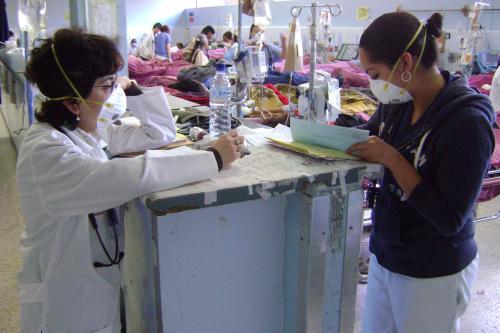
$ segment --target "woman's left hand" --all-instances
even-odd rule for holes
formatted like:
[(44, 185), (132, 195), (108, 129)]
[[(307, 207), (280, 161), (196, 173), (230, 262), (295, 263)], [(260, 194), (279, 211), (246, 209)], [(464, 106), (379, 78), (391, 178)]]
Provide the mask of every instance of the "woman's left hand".
[(388, 144), (377, 136), (370, 136), (367, 141), (355, 144), (348, 148), (347, 153), (351, 154), (369, 162), (378, 163), (383, 165), (389, 167), (392, 161), (393, 161), (398, 157), (400, 153), (392, 146)]

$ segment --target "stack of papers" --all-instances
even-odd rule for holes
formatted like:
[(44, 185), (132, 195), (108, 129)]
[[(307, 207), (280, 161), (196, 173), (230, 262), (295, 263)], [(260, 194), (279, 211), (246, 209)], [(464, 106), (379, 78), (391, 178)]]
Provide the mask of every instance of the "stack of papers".
[(303, 120), (292, 118), (290, 128), (282, 125), (278, 125), (273, 133), (266, 137), (272, 143), (278, 146), (317, 158), (332, 160), (348, 159), (357, 160), (358, 158), (344, 152), (353, 144), (365, 141), (368, 139), (369, 132), (364, 130), (314, 123)]

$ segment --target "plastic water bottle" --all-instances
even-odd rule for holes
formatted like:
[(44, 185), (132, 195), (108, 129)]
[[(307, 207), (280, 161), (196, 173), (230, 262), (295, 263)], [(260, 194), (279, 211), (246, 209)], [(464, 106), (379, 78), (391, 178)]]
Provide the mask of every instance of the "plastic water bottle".
[(216, 138), (225, 133), (229, 132), (231, 128), (230, 103), (231, 97), (231, 88), (229, 79), (225, 71), (225, 64), (217, 64), (216, 69), (216, 73), (213, 79), (210, 89), (210, 119), (209, 130), (211, 138)]
[(341, 101), (339, 81), (335, 78), (331, 78), (331, 80), (328, 84), (328, 96), (327, 111), (326, 122), (329, 124), (334, 125), (337, 119), (341, 112)]

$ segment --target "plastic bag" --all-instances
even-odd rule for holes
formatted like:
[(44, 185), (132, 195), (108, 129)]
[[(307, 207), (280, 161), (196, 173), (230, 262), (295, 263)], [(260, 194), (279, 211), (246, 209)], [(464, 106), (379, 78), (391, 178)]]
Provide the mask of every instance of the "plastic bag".
[(301, 31), (300, 24), (297, 17), (293, 17), (292, 22), (290, 28), (289, 37), (286, 55), (285, 71), (290, 72), (292, 71), (301, 72), (303, 71), (303, 49)]
[(253, 0), (254, 18), (254, 24), (256, 25), (263, 26), (270, 25), (271, 23), (272, 18), (269, 4), (269, 0)]
[(47, 26), (47, 5), (45, 0), (19, 0), (18, 5), (18, 21), (20, 30), (29, 32), (32, 36), (37, 36), (40, 31), (46, 30)]
[(252, 16), (252, 18), (255, 14), (254, 9), (254, 1), (252, 0), (243, 0), (242, 7), (242, 13), (247, 14), (245, 15)]

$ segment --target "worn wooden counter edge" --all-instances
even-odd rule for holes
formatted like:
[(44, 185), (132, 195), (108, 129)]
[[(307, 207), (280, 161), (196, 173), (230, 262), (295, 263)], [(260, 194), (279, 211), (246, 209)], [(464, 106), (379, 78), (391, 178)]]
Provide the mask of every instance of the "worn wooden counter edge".
[[(216, 192), (216, 201), (206, 204), (206, 193), (201, 193), (191, 194), (172, 197), (158, 197), (153, 194), (146, 198), (146, 205), (155, 215), (159, 216), (183, 211), (217, 206), (234, 203), (251, 200), (262, 199), (305, 191), (307, 187), (313, 184), (317, 184), (339, 185), (340, 180), (333, 176), (332, 172), (315, 175), (315, 180), (311, 183), (309, 177), (302, 176), (298, 179), (286, 179), (277, 181), (275, 187), (266, 189), (261, 186), (267, 183), (223, 189)], [(361, 167), (353, 170), (350, 170), (346, 176), (346, 183), (348, 184), (359, 181), (357, 174), (366, 168)], [(352, 177), (356, 180), (347, 181)], [(336, 183), (332, 184), (332, 178)]]
[[(300, 192), (314, 191), (313, 187), (317, 189), (321, 187), (326, 190), (333, 186), (340, 186), (344, 192), (360, 189), (363, 176), (378, 176), (383, 168), (379, 165), (358, 161), (316, 161), (313, 167), (306, 166), (288, 173), (284, 172), (274, 179), (262, 179), (256, 180), (240, 179), (231, 183), (232, 179), (245, 176), (251, 169), (251, 161), (247, 163), (242, 162), (244, 168), (239, 170), (241, 175), (236, 174), (226, 179), (216, 179), (187, 185), (174, 189), (149, 194), (142, 198), (147, 206), (153, 214), (158, 216), (190, 210), (217, 206), (258, 199), (267, 199), (271, 197), (285, 195)], [(284, 162), (297, 165), (311, 159), (300, 155), (275, 149), (271, 147), (266, 147), (251, 155), (259, 157), (259, 151), (268, 154), (267, 158), (280, 159)]]

